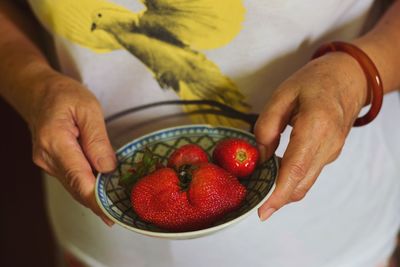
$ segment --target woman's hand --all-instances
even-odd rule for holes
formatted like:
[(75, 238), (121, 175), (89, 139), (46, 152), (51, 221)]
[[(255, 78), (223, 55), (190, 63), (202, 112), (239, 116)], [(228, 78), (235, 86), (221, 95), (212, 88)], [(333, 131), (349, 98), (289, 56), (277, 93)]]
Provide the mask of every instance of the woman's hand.
[(323, 167), (337, 158), (344, 144), (346, 138), (361, 109), (366, 102), (368, 93), (366, 81), (363, 71), (356, 61), (351, 56), (338, 52), (326, 54), (326, 55), (310, 62), (285, 81), (276, 91), (260, 116), (256, 124), (255, 131), (256, 139), (263, 149), (267, 157), (271, 156), (278, 146), (280, 135), (288, 124), (293, 126), (289, 144), (282, 159), (276, 188), (271, 196), (259, 209), (260, 220), (265, 220), (273, 213), (288, 203), (301, 200), (309, 190), (316, 180)]
[(57, 177), (70, 194), (79, 202), (89, 208), (109, 225), (113, 224), (103, 213), (96, 202), (94, 193), (95, 177), (92, 171), (105, 172), (111, 172), (116, 166), (116, 158), (107, 135), (101, 108), (94, 95), (78, 82), (60, 74), (53, 72), (37, 85), (33, 84), (41, 92), (32, 105), (32, 109), (28, 120), (33, 140), (33, 159), (36, 164), (52, 176)]

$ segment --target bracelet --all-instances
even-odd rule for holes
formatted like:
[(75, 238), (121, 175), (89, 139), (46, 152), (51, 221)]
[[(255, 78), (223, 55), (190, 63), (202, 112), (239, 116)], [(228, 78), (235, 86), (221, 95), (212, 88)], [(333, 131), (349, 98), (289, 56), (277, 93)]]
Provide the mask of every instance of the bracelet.
[(382, 106), (383, 98), (383, 87), (382, 80), (378, 71), (375, 65), (366, 53), (356, 46), (352, 44), (344, 42), (335, 41), (330, 43), (324, 44), (318, 48), (312, 57), (314, 59), (319, 57), (329, 52), (333, 52), (337, 51), (344, 52), (352, 56), (359, 64), (363, 70), (366, 77), (369, 89), (371, 96), (371, 104), (370, 109), (364, 116), (360, 117), (355, 120), (354, 126), (362, 126), (367, 124), (374, 120), (378, 114)]

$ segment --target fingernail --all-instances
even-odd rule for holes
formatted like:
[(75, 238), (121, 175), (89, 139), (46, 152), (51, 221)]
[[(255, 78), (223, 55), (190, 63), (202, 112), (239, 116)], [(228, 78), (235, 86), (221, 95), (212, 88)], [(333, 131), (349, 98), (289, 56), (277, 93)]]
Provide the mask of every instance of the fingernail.
[(107, 226), (112, 227), (114, 224), (114, 222), (107, 218), (103, 217), (101, 217), (102, 220)]
[(265, 212), (261, 212), (259, 218), (260, 216), (260, 220), (263, 221), (267, 220), (276, 210), (277, 209), (271, 208), (267, 209)]
[(98, 159), (97, 164), (98, 162), (99, 171), (102, 172), (110, 172), (114, 170), (115, 168), (115, 161), (113, 157), (109, 156), (105, 156)]

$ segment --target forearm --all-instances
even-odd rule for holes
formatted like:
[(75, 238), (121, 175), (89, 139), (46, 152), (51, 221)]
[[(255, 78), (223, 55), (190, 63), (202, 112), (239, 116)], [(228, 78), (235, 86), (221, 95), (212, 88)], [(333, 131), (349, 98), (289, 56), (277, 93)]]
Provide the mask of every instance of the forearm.
[(375, 26), (374, 28), (365, 35), (355, 40), (354, 43), (367, 53), (376, 65), (381, 75), (384, 87), (385, 93), (400, 89), (400, 1), (397, 0)]
[(39, 96), (43, 88), (36, 85), (47, 76), (51, 74), (52, 70), (44, 55), (35, 41), (34, 37), (38, 33), (34, 27), (35, 23), (30, 20), (29, 16), (24, 16), (18, 8), (10, 3), (13, 1), (0, 1), (0, 74), (0, 95), (16, 109), (26, 121), (29, 121), (29, 117), (32, 105)]

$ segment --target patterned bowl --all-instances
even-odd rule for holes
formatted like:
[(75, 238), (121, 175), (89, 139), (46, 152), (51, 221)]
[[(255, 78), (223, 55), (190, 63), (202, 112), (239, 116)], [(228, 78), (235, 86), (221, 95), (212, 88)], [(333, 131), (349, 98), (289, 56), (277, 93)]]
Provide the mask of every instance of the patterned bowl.
[(107, 216), (116, 223), (132, 231), (149, 236), (170, 239), (184, 239), (195, 238), (210, 234), (233, 224), (246, 217), (249, 213), (255, 211), (269, 196), (273, 190), (278, 170), (277, 158), (274, 156), (260, 164), (249, 178), (240, 182), (247, 187), (248, 193), (241, 207), (237, 210), (228, 214), (208, 228), (195, 231), (185, 232), (170, 232), (143, 221), (136, 215), (131, 206), (129, 192), (123, 187), (118, 184), (120, 177), (126, 173), (132, 166), (136, 162), (142, 158), (143, 150), (146, 147), (161, 158), (163, 163), (166, 163), (170, 154), (179, 147), (185, 144), (191, 143), (199, 145), (211, 156), (216, 143), (220, 140), (227, 137), (242, 138), (255, 145), (256, 143), (253, 135), (247, 132), (233, 128), (225, 127), (215, 127), (207, 125), (188, 125), (160, 130), (141, 137), (132, 141), (121, 148), (116, 152), (119, 162), (119, 166), (115, 172), (108, 174), (98, 174), (96, 184), (96, 197), (99, 205)]

